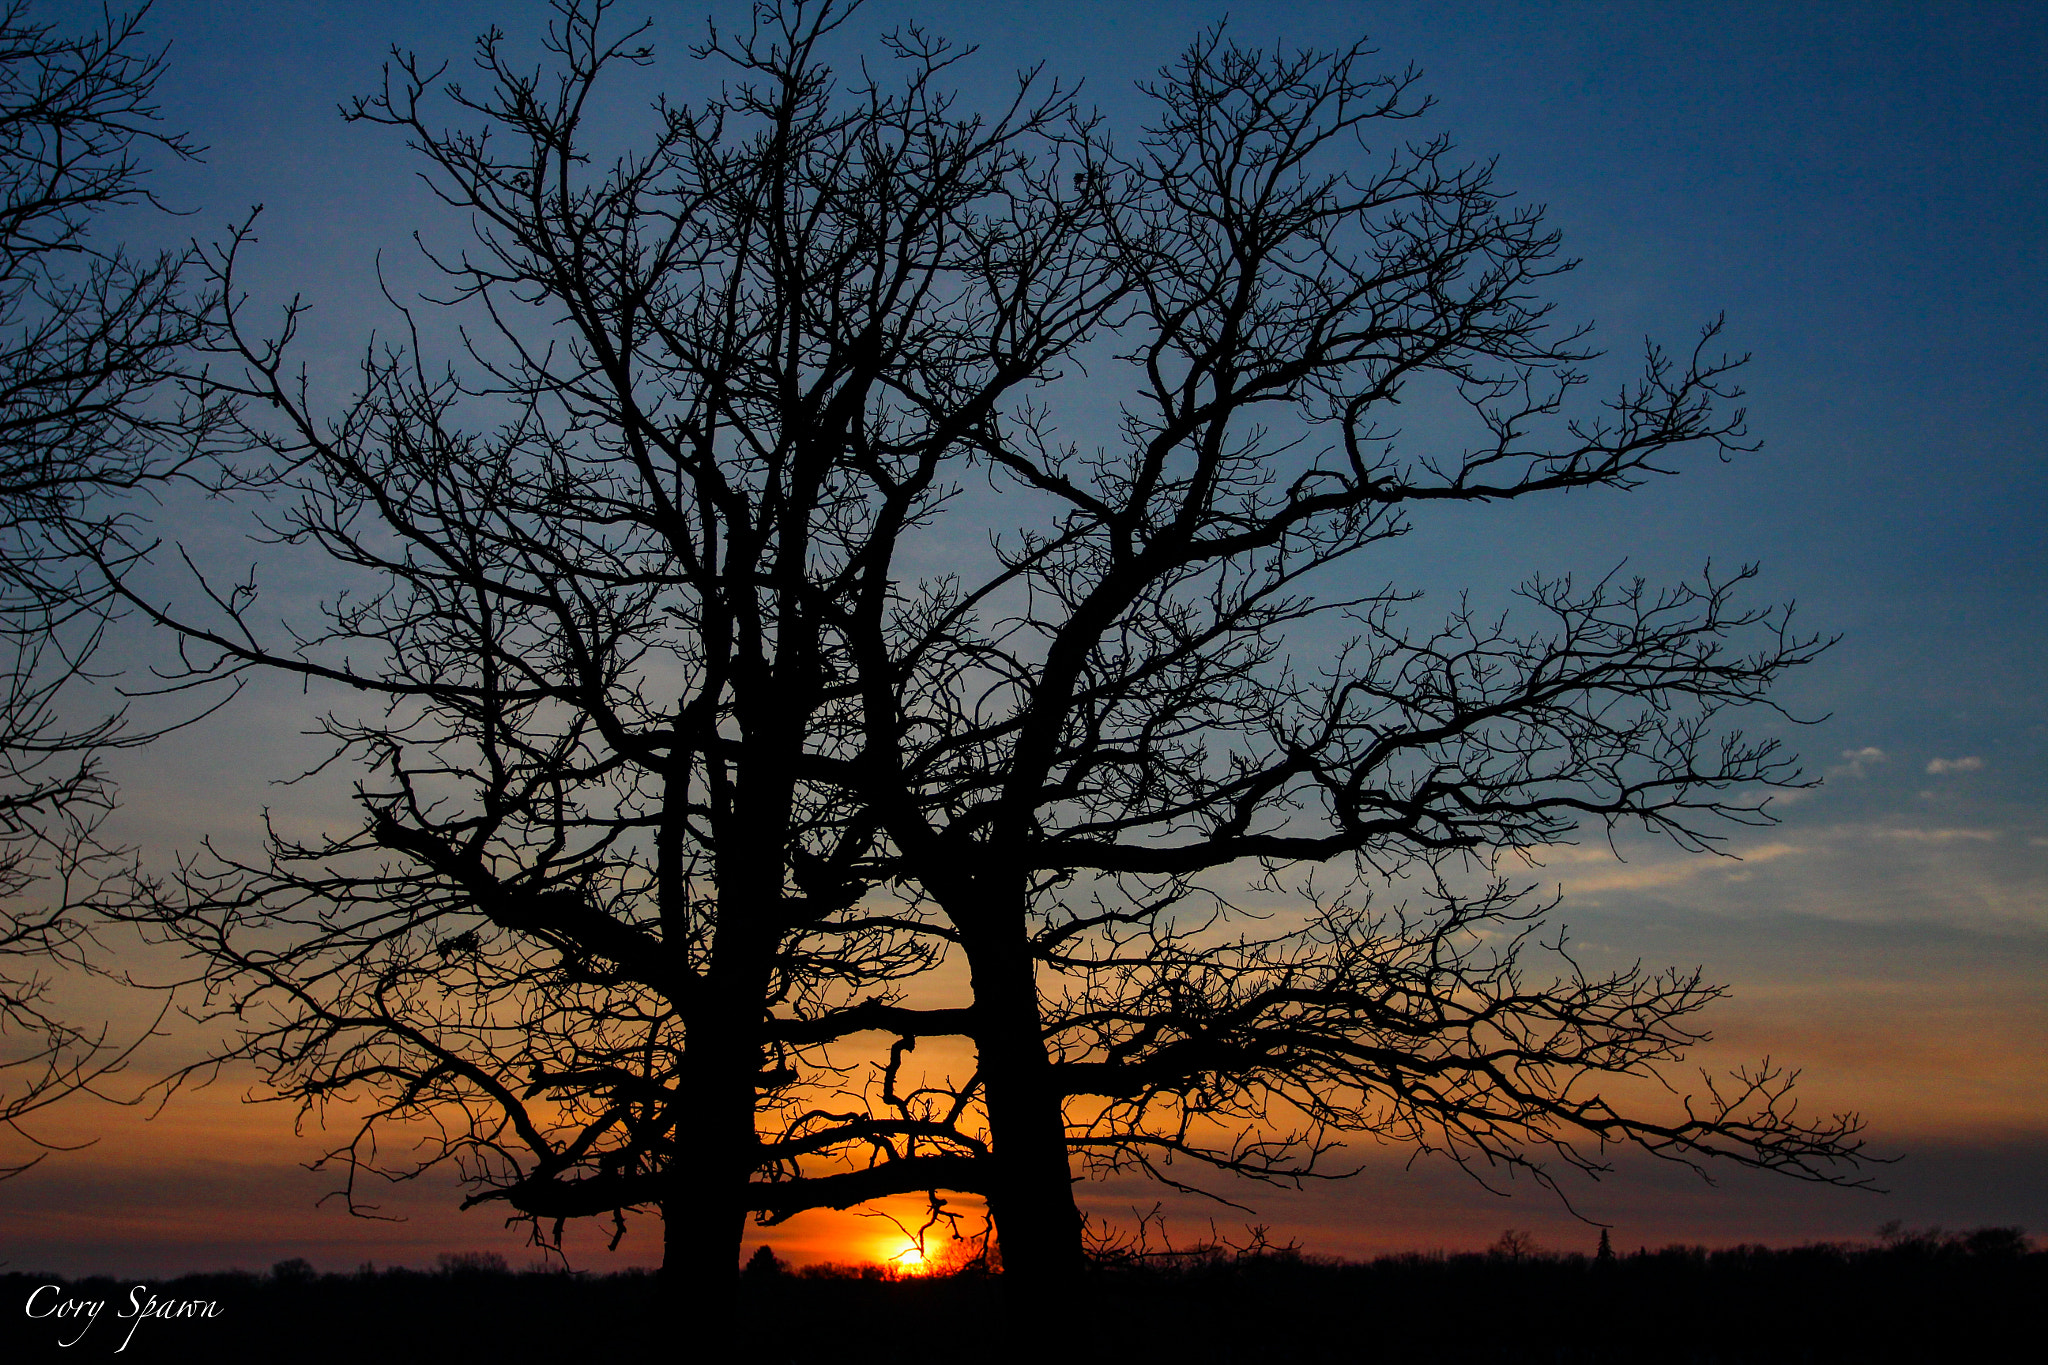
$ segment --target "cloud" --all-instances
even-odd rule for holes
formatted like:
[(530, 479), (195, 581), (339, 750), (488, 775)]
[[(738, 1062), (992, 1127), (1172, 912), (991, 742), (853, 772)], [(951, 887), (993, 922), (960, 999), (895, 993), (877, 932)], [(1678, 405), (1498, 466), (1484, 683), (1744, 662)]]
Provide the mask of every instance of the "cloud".
[(1969, 772), (1981, 770), (1985, 765), (1980, 757), (1972, 755), (1951, 759), (1935, 758), (1926, 765), (1926, 772), (1937, 775), (1955, 772)]
[(1843, 765), (1829, 768), (1826, 775), (1833, 776), (1845, 775), (1861, 779), (1867, 776), (1866, 766), (1886, 762), (1887, 756), (1884, 751), (1876, 747), (1867, 746), (1842, 751)]
[(1788, 856), (1807, 852), (1805, 846), (1779, 841), (1738, 850), (1734, 855), (1738, 861), (1754, 863), (1773, 861)]
[(1881, 837), (1919, 843), (1946, 844), (1966, 841), (1987, 842), (1996, 841), (1999, 832), (1993, 830), (1954, 828), (1922, 829), (1916, 828), (1895, 828), (1878, 831)]
[(1808, 852), (1804, 845), (1778, 841), (1729, 851), (1731, 856), (1717, 857), (1655, 846), (1631, 848), (1631, 858), (1620, 858), (1604, 843), (1585, 845), (1551, 845), (1529, 850), (1530, 863), (1552, 869), (1569, 894), (1587, 894), (1611, 891), (1644, 891), (1670, 887), (1712, 875), (1738, 880), (1748, 877), (1751, 865), (1767, 863)]

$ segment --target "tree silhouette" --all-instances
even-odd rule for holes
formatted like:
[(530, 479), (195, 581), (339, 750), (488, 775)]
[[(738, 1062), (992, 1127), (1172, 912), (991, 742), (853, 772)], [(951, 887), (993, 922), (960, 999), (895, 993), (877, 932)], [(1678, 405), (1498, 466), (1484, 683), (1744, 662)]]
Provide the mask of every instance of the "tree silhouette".
[[(1694, 973), (1586, 975), (1554, 944), (1561, 975), (1538, 981), (1524, 962), (1545, 908), (1503, 872), (1580, 827), (1634, 824), (1704, 850), (1716, 825), (1769, 819), (1747, 791), (1802, 782), (1792, 758), (1724, 723), (1825, 643), (1792, 630), (1788, 611), (1739, 604), (1749, 569), (1660, 590), (1637, 580), (1532, 579), (1519, 592), (1531, 625), (1463, 608), (1418, 633), (1368, 560), (1437, 503), (1499, 503), (1574, 489), (1632, 487), (1684, 449), (1747, 450), (1715, 325), (1680, 359), (1650, 348), (1640, 377), (1588, 415), (1572, 407), (1590, 351), (1548, 327), (1541, 286), (1567, 267), (1537, 210), (1511, 206), (1485, 166), (1457, 162), (1447, 141), (1401, 142), (1403, 124), (1425, 110), (1410, 74), (1371, 75), (1367, 52), (1276, 54), (1242, 49), (1216, 30), (1145, 89), (1155, 112), (1133, 152), (1092, 143), (1074, 189), (1096, 207), (1130, 293), (1106, 332), (1096, 379), (1126, 395), (1109, 430), (1077, 441), (1043, 404), (990, 413), (965, 438), (1015, 519), (989, 576), (929, 582), (900, 616), (851, 626), (866, 711), (865, 750), (834, 770), (890, 835), (899, 871), (944, 910), (973, 973), (978, 1098), (993, 1140), (988, 1190), (1012, 1276), (1069, 1274), (1083, 1257), (1069, 1156), (1096, 1170), (1164, 1170), (1177, 1157), (1264, 1180), (1301, 1180), (1345, 1134), (1378, 1134), (1549, 1179), (1541, 1154), (1589, 1169), (1617, 1142), (1690, 1163), (1711, 1156), (1818, 1180), (1853, 1179), (1856, 1119), (1795, 1117), (1786, 1072), (1767, 1063), (1708, 1086), (1673, 1117), (1615, 1108), (1600, 1078), (1656, 1074), (1703, 1037), (1692, 1017), (1720, 993)], [(1464, 439), (1405, 443), (1384, 422), (1404, 397), (1463, 404)], [(1235, 910), (1246, 888), (1307, 907), (1262, 923)]]
[(186, 139), (160, 130), (151, 100), (163, 56), (143, 47), (140, 11), (75, 36), (34, 20), (26, 2), (0, 9), (0, 1031), (28, 1044), (0, 1059), (0, 1123), (38, 1147), (23, 1119), (117, 1070), (133, 1050), (109, 1045), (107, 1031), (61, 1018), (49, 1001), (46, 966), (90, 967), (90, 936), (78, 910), (119, 857), (95, 836), (116, 795), (100, 763), (106, 751), (146, 743), (153, 735), (128, 724), (118, 709), (82, 721), (76, 713), (115, 601), (91, 563), (119, 573), (135, 556), (133, 509), (122, 495), (220, 472), (197, 455), (216, 414), (195, 397), (182, 362), (201, 325), (180, 306), (181, 255), (137, 257), (95, 241), (94, 222), (110, 209), (150, 202), (139, 153), (148, 147), (182, 158), (196, 154)]
[[(277, 544), (322, 556), (343, 579), (317, 623), (280, 635), (265, 625), (253, 585), (205, 584), (212, 617), (130, 592), (131, 601), (184, 636), (191, 681), (281, 671), (373, 699), (322, 721), (339, 761), (356, 765), (360, 827), (308, 841), (274, 830), (260, 860), (207, 850), (125, 912), (199, 957), (208, 1016), (240, 1027), (230, 1055), (260, 1062), (280, 1095), (317, 1111), (338, 1097), (370, 1105), (335, 1158), (358, 1208), (357, 1176), (458, 1167), (478, 1202), (505, 1206), (557, 1242), (565, 1219), (659, 1209), (669, 1267), (718, 1311), (745, 1219), (935, 1188), (972, 1188), (982, 1144), (933, 1096), (897, 1086), (905, 1048), (891, 1055), (878, 1093), (846, 1103), (828, 1044), (890, 1023), (898, 982), (927, 970), (946, 946), (935, 916), (869, 896), (885, 853), (874, 816), (802, 766), (859, 741), (843, 621), (877, 607), (865, 567), (944, 500), (933, 476), (976, 422), (1074, 342), (1114, 299), (1113, 272), (1074, 221), (1092, 210), (1051, 183), (1080, 125), (1065, 93), (1028, 77), (997, 119), (956, 118), (933, 81), (951, 57), (911, 35), (895, 42), (899, 76), (836, 90), (815, 54), (844, 11), (799, 4), (700, 49), (735, 82), (700, 108), (662, 104), (652, 146), (610, 161), (588, 148), (584, 110), (606, 76), (650, 59), (640, 33), (602, 34), (603, 4), (569, 5), (546, 37), (555, 75), (520, 70), (495, 32), (480, 42), (486, 93), (440, 92), (478, 130), (444, 132), (431, 110), (440, 73), (402, 54), (349, 118), (404, 131), (437, 193), (471, 218), (475, 240), (436, 261), (477, 325), (448, 369), (427, 359), (422, 304), (405, 307), (406, 341), (366, 352), (353, 397), (326, 405), (288, 362), (301, 306), (270, 332), (251, 322), (234, 273), (247, 231), (210, 256), (225, 358), (217, 378), (244, 416), (239, 436), (290, 469), (267, 523)], [(392, 1164), (377, 1135), (410, 1120), (430, 1126), (425, 1158)]]
[[(1616, 1109), (1595, 1087), (1607, 1075), (1656, 1075), (1702, 1035), (1691, 1020), (1718, 992), (1693, 973), (1531, 976), (1542, 911), (1503, 871), (1581, 825), (1635, 823), (1705, 849), (1718, 822), (1766, 819), (1744, 791), (1801, 781), (1790, 758), (1722, 723), (1822, 646), (1736, 596), (1749, 570), (1660, 591), (1633, 581), (1532, 580), (1521, 593), (1536, 629), (1460, 608), (1441, 627), (1408, 628), (1409, 593), (1359, 586), (1369, 559), (1430, 506), (1635, 484), (1683, 449), (1746, 450), (1714, 327), (1680, 360), (1651, 349), (1640, 379), (1580, 416), (1582, 335), (1550, 332), (1538, 290), (1563, 268), (1554, 234), (1442, 141), (1405, 142), (1416, 78), (1367, 74), (1368, 53), (1261, 55), (1209, 33), (1151, 87), (1152, 123), (1127, 152), (1034, 71), (993, 117), (960, 115), (939, 83), (959, 54), (915, 28), (884, 40), (895, 73), (835, 82), (824, 52), (852, 5), (760, 5), (753, 29), (700, 47), (731, 83), (701, 106), (662, 102), (644, 151), (600, 150), (590, 116), (603, 77), (652, 59), (640, 35), (603, 36), (604, 4), (563, 4), (547, 42), (556, 75), (528, 74), (487, 34), (478, 96), (404, 55), (350, 117), (401, 130), (474, 240), (436, 256), (447, 291), (403, 306), (403, 340), (366, 351), (353, 397), (329, 402), (288, 361), (302, 308), (259, 327), (234, 283), (246, 232), (209, 258), (247, 439), (293, 470), (269, 534), (341, 575), (317, 625), (268, 629), (251, 583), (206, 582), (210, 614), (127, 596), (186, 640), (192, 680), (277, 672), (337, 687), (324, 730), (357, 776), (358, 829), (306, 841), (275, 830), (261, 860), (208, 852), (135, 913), (198, 955), (213, 1008), (287, 1099), (372, 1101), (337, 1160), (400, 1177), (445, 1163), (534, 1224), (657, 1207), (672, 1267), (715, 1299), (735, 1272), (741, 1220), (922, 1190), (986, 1194), (1009, 1278), (1042, 1283), (1082, 1260), (1071, 1164), (1165, 1174), (1173, 1158), (1267, 1180), (1305, 1179), (1347, 1134), (1375, 1133), (1544, 1174), (1543, 1155), (1590, 1167), (1615, 1143), (1835, 1180), (1856, 1152), (1854, 1120), (1798, 1121), (1769, 1065), (1709, 1089), (1676, 1118)], [(1471, 434), (1412, 451), (1379, 424), (1403, 397), (1459, 407)], [(923, 1037), (971, 1038), (972, 1076), (916, 1083), (908, 1059)], [(939, 1008), (911, 993), (956, 951), (971, 975), (972, 1004)], [(399, 1120), (432, 1125), (423, 1162), (382, 1164), (376, 1135)], [(1305, 907), (1262, 921), (1238, 913), (1247, 880)], [(1126, 395), (1086, 441), (1053, 410)], [(848, 1062), (861, 1034), (891, 1039), (868, 1084)], [(445, 365), (427, 358), (452, 312), (468, 319)], [(446, 132), (441, 103), (478, 127)]]

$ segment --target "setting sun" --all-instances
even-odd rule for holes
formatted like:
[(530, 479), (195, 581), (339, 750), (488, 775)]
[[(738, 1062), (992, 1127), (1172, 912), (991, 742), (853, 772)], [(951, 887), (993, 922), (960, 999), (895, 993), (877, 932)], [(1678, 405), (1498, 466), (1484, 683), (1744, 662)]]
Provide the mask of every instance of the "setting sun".
[(926, 1273), (930, 1264), (930, 1257), (925, 1247), (913, 1240), (903, 1243), (898, 1251), (887, 1257), (887, 1263), (900, 1273), (908, 1275), (920, 1275)]

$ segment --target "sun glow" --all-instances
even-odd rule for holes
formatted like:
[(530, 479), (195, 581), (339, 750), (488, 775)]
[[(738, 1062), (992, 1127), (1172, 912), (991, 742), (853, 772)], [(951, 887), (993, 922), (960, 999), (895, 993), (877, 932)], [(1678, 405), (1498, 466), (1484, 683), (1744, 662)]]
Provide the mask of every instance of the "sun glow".
[(887, 1258), (887, 1264), (900, 1273), (906, 1275), (923, 1275), (930, 1269), (930, 1259), (927, 1249), (917, 1241), (911, 1240), (902, 1244), (898, 1250)]

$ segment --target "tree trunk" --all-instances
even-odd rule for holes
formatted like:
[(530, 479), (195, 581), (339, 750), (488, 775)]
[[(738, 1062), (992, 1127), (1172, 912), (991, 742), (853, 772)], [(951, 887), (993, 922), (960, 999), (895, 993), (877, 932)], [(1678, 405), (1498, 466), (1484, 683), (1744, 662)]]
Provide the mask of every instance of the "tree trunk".
[[(761, 1003), (766, 997), (769, 957), (760, 926), (764, 889), (735, 874), (709, 964), (685, 1017), (687, 1031), (677, 1092), (682, 1096), (665, 1183), (663, 1276), (671, 1285), (670, 1298), (694, 1335), (701, 1332), (707, 1342), (727, 1340), (736, 1304), (741, 1243), (748, 1213), (748, 1188), (759, 1155), (756, 1125), (757, 1083), (762, 1053)], [(756, 883), (766, 879), (748, 869)]]
[(994, 1172), (988, 1197), (998, 1236), (1005, 1279), (1027, 1291), (1052, 1289), (1078, 1275), (1085, 1265), (1081, 1217), (1074, 1202), (1063, 1111), (1044, 1043), (1033, 965), (1024, 949), (1027, 941), (1021, 906), (991, 915), (986, 901), (967, 920), (975, 929), (962, 931), (973, 980), (979, 1059), (988, 1112)]
[(754, 1166), (753, 1075), (734, 1066), (734, 1039), (709, 1031), (693, 1041), (685, 1092), (696, 1097), (681, 1117), (664, 1182), (662, 1276), (669, 1286), (668, 1299), (688, 1332), (709, 1342), (729, 1339), (747, 1209), (745, 1187)]
[(683, 1358), (708, 1358), (723, 1349), (720, 1343), (739, 1340), (738, 1299), (741, 1245), (749, 1212), (748, 1187), (758, 1157), (755, 1109), (759, 1049), (751, 1014), (713, 1007), (692, 1031), (681, 1089), (685, 1101), (678, 1118), (670, 1164), (664, 1175), (662, 1278), (665, 1286), (663, 1314), (670, 1314), (690, 1346)]
[(716, 1301), (729, 1302), (737, 1276), (746, 1209), (740, 1188), (745, 1173), (733, 1171), (731, 1162), (713, 1163), (701, 1149), (704, 1144), (691, 1144), (680, 1149), (664, 1178), (667, 1191), (663, 1202), (664, 1242), (661, 1274), (689, 1295), (701, 1290)]

